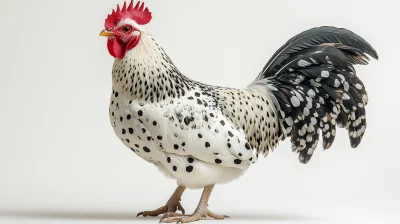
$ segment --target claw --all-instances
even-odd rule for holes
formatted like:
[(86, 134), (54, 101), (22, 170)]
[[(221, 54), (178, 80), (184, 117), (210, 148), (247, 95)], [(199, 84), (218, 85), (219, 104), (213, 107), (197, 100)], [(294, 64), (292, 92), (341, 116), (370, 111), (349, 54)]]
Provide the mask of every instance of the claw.
[(149, 211), (142, 211), (144, 212), (140, 212), (137, 214), (137, 218), (138, 217), (142, 215), (143, 217), (147, 217), (148, 216), (147, 213), (151, 212)]
[(143, 212), (139, 212), (141, 213), (138, 213), (136, 217), (138, 217), (142, 215), (143, 217), (147, 217), (149, 215), (147, 215)]

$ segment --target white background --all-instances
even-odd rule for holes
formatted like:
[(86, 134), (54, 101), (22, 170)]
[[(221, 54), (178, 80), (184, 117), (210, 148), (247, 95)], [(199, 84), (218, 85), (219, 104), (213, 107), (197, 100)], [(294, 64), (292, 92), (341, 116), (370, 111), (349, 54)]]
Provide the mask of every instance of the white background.
[[(367, 66), (357, 66), (358, 74), (367, 86), (370, 102), (367, 108), (368, 129), (358, 149), (351, 149), (346, 130), (340, 129), (333, 147), (324, 153), (320, 145), (308, 165), (298, 163), (297, 155), (291, 152), (289, 141), (283, 142), (276, 151), (250, 168), (241, 179), (215, 188), (210, 201), (210, 208), (216, 212), (230, 215), (231, 219), (220, 223), (247, 223), (251, 221), (274, 223), (301, 222), (332, 223), (393, 223), (400, 221), (400, 149), (398, 145), (399, 107), (399, 29), (396, 21), (400, 20), (396, 1), (339, 0), (331, 1), (278, 1), (148, 0), (147, 5), (153, 13), (153, 19), (147, 28), (164, 48), (181, 71), (192, 79), (211, 84), (235, 87), (244, 87), (253, 80), (272, 54), (293, 35), (315, 26), (331, 25), (350, 29), (366, 39), (379, 53), (380, 59)], [(108, 119), (108, 106), (111, 88), (111, 71), (113, 60), (106, 48), (106, 38), (98, 37), (108, 13), (121, 1), (113, 0), (60, 1), (50, 0), (31, 0), (5, 1), (0, 2), (0, 76), (0, 223), (141, 223), (158, 223), (158, 218), (136, 218), (136, 213), (142, 210), (154, 209), (164, 204), (176, 187), (175, 181), (167, 179), (152, 165), (136, 156), (120, 142), (113, 132)], [(201, 190), (184, 192), (183, 203), (189, 213), (196, 207)]]

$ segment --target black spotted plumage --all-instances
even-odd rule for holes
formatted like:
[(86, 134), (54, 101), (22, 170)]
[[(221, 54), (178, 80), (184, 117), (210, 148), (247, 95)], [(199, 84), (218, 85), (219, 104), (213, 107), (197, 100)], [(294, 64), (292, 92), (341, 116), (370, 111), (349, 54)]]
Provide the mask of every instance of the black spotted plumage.
[(354, 64), (367, 64), (369, 59), (367, 54), (378, 60), (377, 52), (363, 39), (349, 30), (333, 27), (318, 27), (303, 32), (293, 37), (274, 54), (258, 76), (253, 85), (263, 84), (271, 91), (275, 99), (275, 105), (279, 111), (280, 133), (283, 139), (291, 136), (292, 150), (299, 153), (299, 160), (303, 163), (307, 163), (310, 159), (322, 134), (323, 148), (328, 149), (333, 143), (336, 132), (336, 125), (348, 129), (351, 145), (354, 149), (360, 143), (365, 131), (366, 126), (365, 107), (368, 101), (367, 94), (363, 83), (356, 75)]
[[(139, 55), (140, 50), (130, 52), (130, 55), (114, 64), (113, 75), (113, 90), (110, 101), (109, 115), (114, 130), (123, 143), (135, 153), (147, 161), (159, 165), (161, 170), (190, 185), (207, 183), (209, 175), (221, 175), (219, 167), (223, 167), (228, 177), (232, 178), (256, 162), (259, 154), (266, 156), (277, 146), (280, 140), (291, 138), (292, 150), (298, 153), (300, 161), (305, 163), (310, 160), (319, 140), (322, 139), (324, 149), (330, 148), (336, 136), (336, 126), (348, 128), (351, 144), (355, 148), (360, 142), (366, 128), (365, 109), (368, 99), (364, 84), (356, 75), (353, 64), (366, 64), (368, 60), (365, 52), (375, 52), (364, 48), (370, 46), (347, 31), (326, 27), (313, 29), (298, 35), (279, 50), (265, 67), (256, 80), (246, 88), (239, 89), (209, 85), (192, 80), (181, 73), (169, 59), (164, 52), (147, 33), (142, 33), (142, 40), (146, 40), (149, 46), (140, 45), (141, 49), (152, 52), (151, 55)], [(214, 172), (202, 172), (206, 166)]]

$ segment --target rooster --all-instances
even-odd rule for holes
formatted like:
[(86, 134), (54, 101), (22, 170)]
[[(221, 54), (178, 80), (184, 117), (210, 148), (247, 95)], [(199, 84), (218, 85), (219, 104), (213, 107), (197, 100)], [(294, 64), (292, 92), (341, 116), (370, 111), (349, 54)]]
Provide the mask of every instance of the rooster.
[[(121, 9), (119, 5), (105, 20), (105, 28), (99, 35), (107, 37), (107, 47), (109, 52), (115, 59), (112, 71), (112, 92), (109, 109), (109, 117), (115, 133), (125, 146), (145, 160), (153, 164), (168, 177), (177, 180), (178, 187), (165, 205), (155, 210), (141, 212), (137, 215), (150, 216), (163, 215), (160, 222), (180, 222), (185, 223), (199, 220), (205, 217), (223, 219), (227, 216), (216, 214), (208, 209), (208, 200), (215, 184), (226, 183), (238, 178), (253, 164), (257, 161), (260, 154), (266, 156), (278, 146), (278, 142), (290, 137), (292, 150), (298, 154), (300, 163), (309, 162), (321, 137), (324, 150), (332, 146), (336, 133), (336, 127), (347, 128), (352, 148), (358, 147), (366, 129), (365, 107), (368, 101), (366, 89), (362, 82), (357, 76), (353, 64), (368, 64), (369, 56), (378, 59), (377, 52), (361, 37), (346, 29), (326, 26), (309, 29), (293, 37), (277, 50), (252, 83), (245, 88), (239, 89), (209, 85), (192, 80), (180, 72), (163, 49), (143, 26), (149, 23), (152, 18), (151, 11), (140, 2), (135, 4), (132, 0), (128, 6), (126, 1)], [(193, 214), (185, 216), (185, 211), (180, 202), (181, 196), (186, 188), (204, 188), (199, 204)]]

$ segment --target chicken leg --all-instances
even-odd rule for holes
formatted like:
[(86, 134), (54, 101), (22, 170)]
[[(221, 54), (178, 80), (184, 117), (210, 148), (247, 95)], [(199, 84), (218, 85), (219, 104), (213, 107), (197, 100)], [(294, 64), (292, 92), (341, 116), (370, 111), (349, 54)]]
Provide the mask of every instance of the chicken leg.
[(197, 221), (203, 218), (210, 217), (219, 220), (221, 220), (229, 216), (215, 214), (208, 209), (208, 201), (211, 194), (212, 190), (214, 187), (214, 185), (211, 185), (204, 187), (204, 189), (198, 205), (195, 211), (192, 215), (181, 215), (175, 214), (171, 215), (168, 217), (163, 217), (160, 221), (160, 223), (169, 223), (174, 222), (181, 223), (185, 223)]
[(145, 217), (150, 216), (157, 216), (161, 214), (166, 214), (162, 217), (168, 217), (174, 215), (179, 215), (175, 213), (177, 210), (181, 211), (184, 216), (185, 212), (185, 211), (180, 202), (181, 198), (182, 195), (186, 187), (182, 186), (178, 186), (175, 191), (167, 202), (167, 204), (155, 210), (151, 211), (144, 211), (137, 214), (137, 217), (141, 215)]

